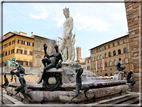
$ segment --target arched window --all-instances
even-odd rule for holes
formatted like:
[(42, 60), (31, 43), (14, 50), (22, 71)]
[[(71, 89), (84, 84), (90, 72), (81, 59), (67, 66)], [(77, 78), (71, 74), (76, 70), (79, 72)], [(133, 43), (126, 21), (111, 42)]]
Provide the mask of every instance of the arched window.
[(105, 72), (105, 76), (108, 76), (107, 72), (106, 74)]
[(102, 62), (100, 65), (101, 69), (102, 67)]
[(97, 60), (99, 60), (99, 56), (97, 56)]
[(116, 59), (114, 62), (114, 65), (116, 65)]
[(97, 64), (97, 65), (99, 69), (99, 64)]
[(118, 55), (121, 54), (121, 50), (119, 48), (118, 53)]
[(110, 60), (109, 65), (112, 66), (112, 62)]
[(100, 55), (100, 59), (102, 59), (102, 55)]
[(105, 62), (105, 67), (107, 67), (107, 62)]
[(92, 61), (94, 61), (94, 58), (92, 56)]
[(105, 57), (106, 59), (107, 55), (105, 52)]
[(111, 57), (111, 52), (109, 52), (109, 57)]
[(113, 51), (113, 56), (116, 56), (116, 51)]
[(124, 53), (127, 53), (127, 49), (125, 47), (124, 49)]
[(125, 58), (125, 63), (128, 63), (128, 58)]

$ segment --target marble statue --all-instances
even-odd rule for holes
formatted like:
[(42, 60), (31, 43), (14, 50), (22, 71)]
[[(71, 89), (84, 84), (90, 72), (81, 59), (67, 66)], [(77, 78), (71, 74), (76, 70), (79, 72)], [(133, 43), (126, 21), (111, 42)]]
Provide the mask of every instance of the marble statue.
[(116, 70), (121, 71), (122, 71), (126, 68), (125, 67), (121, 67), (121, 62), (120, 64), (121, 58), (119, 58), (119, 60), (116, 65)]
[(21, 75), (20, 76), (20, 72), (17, 72), (15, 73), (16, 75), (19, 79), (19, 81), (21, 85), (15, 88), (15, 91), (17, 91), (15, 95), (19, 93), (20, 92), (23, 94), (27, 95), (31, 100), (32, 103), (33, 101), (33, 100), (29, 93), (28, 94), (26, 82), (25, 78)]
[(63, 64), (72, 64), (74, 62), (75, 56), (74, 44), (75, 42), (75, 35), (72, 34), (73, 26), (73, 19), (74, 18), (70, 17), (69, 12), (69, 8), (65, 8), (64, 10), (63, 8), (63, 13), (66, 19), (63, 25), (64, 29), (63, 37), (57, 37), (62, 40), (61, 44), (61, 48), (63, 59)]
[(132, 71), (128, 71), (127, 79), (127, 83), (131, 83), (131, 86), (130, 87), (133, 92), (132, 86), (135, 84), (136, 80), (132, 79), (131, 80), (131, 75), (134, 73)]
[[(57, 70), (57, 69), (62, 67), (62, 62), (63, 60), (62, 60), (62, 56), (61, 53), (58, 51), (58, 46), (56, 45), (54, 47), (56, 51), (56, 53), (53, 54), (53, 55), (50, 55), (51, 56), (45, 55), (45, 56), (48, 56), (47, 58), (44, 58), (42, 59), (42, 62), (44, 66), (44, 70), (43, 71), (42, 77), (41, 80), (38, 82), (38, 84), (42, 82), (42, 80), (44, 80), (45, 77), (46, 70), (48, 70), (48, 69), (56, 67)], [(53, 57), (53, 59), (49, 59), (50, 57)], [(45, 48), (45, 52), (47, 48)], [(49, 58), (48, 57), (49, 57)], [(59, 62), (60, 61), (60, 62)]]
[(74, 97), (68, 102), (71, 103), (73, 99), (77, 97), (79, 95), (79, 91), (82, 90), (84, 90), (85, 97), (88, 99), (87, 94), (86, 96), (86, 92), (89, 90), (89, 86), (85, 85), (82, 85), (82, 81), (81, 76), (83, 72), (83, 69), (82, 68), (79, 68), (75, 69), (76, 74), (77, 72), (76, 77), (76, 93)]

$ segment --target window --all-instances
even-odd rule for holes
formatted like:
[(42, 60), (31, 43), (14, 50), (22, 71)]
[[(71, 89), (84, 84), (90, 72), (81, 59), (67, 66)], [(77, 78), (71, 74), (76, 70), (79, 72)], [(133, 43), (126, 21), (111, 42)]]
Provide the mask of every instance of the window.
[(111, 52), (109, 52), (109, 57), (111, 57)]
[(32, 55), (32, 51), (30, 51), (30, 55)]
[(110, 48), (110, 45), (108, 45), (108, 48)]
[(28, 42), (26, 41), (24, 41), (24, 45), (28, 45)]
[(11, 42), (9, 42), (9, 47), (11, 44)]
[(10, 55), (10, 49), (8, 52), (8, 55)]
[(124, 53), (127, 53), (127, 49), (125, 47), (124, 49)]
[(105, 51), (106, 50), (106, 46), (104, 46)]
[(103, 70), (99, 71), (102, 72), (102, 71)]
[(113, 43), (113, 47), (115, 47), (115, 43)]
[(118, 55), (121, 54), (121, 50), (119, 48), (118, 53)]
[(97, 60), (99, 60), (99, 56), (97, 56)]
[(97, 47), (97, 51), (98, 53), (98, 49)]
[(118, 40), (118, 45), (120, 45), (120, 42)]
[(33, 46), (33, 43), (30, 42), (30, 46)]
[(100, 65), (101, 69), (102, 67), (102, 62)]
[(93, 55), (93, 50), (91, 52)]
[(106, 74), (105, 72), (105, 76), (108, 76), (107, 72)]
[(12, 49), (11, 52), (12, 55), (14, 53), (14, 49)]
[(24, 54), (27, 54), (27, 50), (24, 50)]
[(26, 66), (26, 61), (23, 61), (23, 66)]
[(94, 69), (94, 65), (92, 65), (92, 69)]
[(113, 51), (113, 56), (116, 56), (116, 51)]
[(90, 66), (87, 66), (87, 70), (90, 70)]
[(110, 76), (113, 76), (112, 72), (111, 74), (110, 72)]
[(112, 62), (111, 61), (109, 62), (110, 66), (112, 66)]
[(98, 69), (99, 68), (99, 64), (97, 64)]
[(29, 66), (32, 66), (32, 62), (29, 62)]
[(89, 59), (88, 62), (89, 64)]
[(102, 55), (100, 55), (100, 59), (102, 59)]
[(100, 52), (102, 50), (100, 47)]
[(125, 58), (125, 63), (128, 63), (128, 58)]
[(105, 67), (107, 67), (107, 62), (105, 62)]
[(5, 52), (5, 56), (7, 56), (7, 52)]
[(94, 61), (94, 58), (92, 56), (92, 61)]
[(37, 58), (37, 67), (40, 67), (40, 58)]
[(17, 43), (22, 44), (22, 41), (20, 40), (17, 41), (19, 42)]
[(106, 59), (107, 55), (105, 52), (105, 57)]
[(12, 43), (13, 45), (15, 42), (15, 40), (13, 40)]
[(123, 39), (123, 43), (126, 43), (125, 39)]
[(114, 65), (116, 65), (116, 59), (114, 62)]
[(22, 49), (17, 49), (17, 53), (22, 54)]
[(40, 51), (40, 43), (38, 43), (38, 51)]

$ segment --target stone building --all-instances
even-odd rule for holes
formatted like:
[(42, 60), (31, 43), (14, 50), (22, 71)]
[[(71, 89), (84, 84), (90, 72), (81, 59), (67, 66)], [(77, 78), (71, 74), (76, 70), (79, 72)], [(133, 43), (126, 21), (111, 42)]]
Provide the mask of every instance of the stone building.
[(85, 70), (90, 71), (91, 71), (91, 57), (86, 57), (85, 60), (85, 66), (86, 64)]
[(129, 71), (132, 70), (132, 64), (130, 51), (129, 40), (129, 35), (126, 35), (115, 39), (102, 44), (98, 46), (94, 47), (90, 49), (91, 59), (91, 71), (95, 73), (99, 76), (113, 76), (115, 71), (116, 71), (116, 66), (115, 66), (119, 58), (121, 58), (122, 61), (121, 62), (122, 66), (125, 66), (126, 67), (124, 71), (125, 76), (126, 75), (128, 70)]
[(5, 66), (5, 59), (11, 59), (14, 54), (16, 58), (16, 62), (19, 62), (26, 70), (35, 69), (33, 68), (37, 69), (41, 67), (43, 67), (43, 65), (41, 61), (44, 56), (43, 44), (45, 44), (46, 43), (48, 47), (47, 50), (48, 55), (53, 54), (54, 50), (54, 48), (55, 40), (53, 40), (39, 36), (35, 35), (33, 35), (29, 37), (26, 33), (22, 32), (13, 31), (15, 32), (13, 32), (9, 32), (3, 36), (2, 45), (3, 46), (2, 53), (3, 58), (2, 59), (3, 66)]
[(43, 59), (45, 54), (44, 53), (44, 49), (43, 45), (46, 44), (48, 46), (47, 49), (47, 54), (51, 55), (52, 54), (55, 52), (54, 46), (55, 44), (55, 40), (53, 40), (39, 36), (35, 35), (32, 35), (32, 36), (34, 39), (34, 44), (35, 44), (33, 48), (33, 67), (36, 68), (43, 67), (42, 61), (42, 57)]
[(77, 60), (81, 59), (81, 47), (76, 47), (76, 52)]
[(142, 12), (141, 14), (142, 10), (142, 0), (134, 0), (136, 1), (129, 0), (125, 0), (125, 4), (126, 12), (128, 27), (129, 36), (130, 44), (130, 50), (131, 56), (133, 67), (133, 74), (134, 72), (133, 76), (136, 81), (136, 83), (133, 87), (134, 90), (137, 91), (139, 90), (139, 84), (141, 84), (142, 80), (140, 81), (139, 79), (141, 78), (139, 78), (142, 72), (142, 51), (141, 47), (142, 41), (142, 16), (141, 18)]
[(5, 59), (11, 59), (13, 56), (14, 54), (16, 58), (16, 62), (18, 62), (23, 66), (27, 67), (31, 67), (32, 66), (32, 62), (33, 58), (32, 56), (33, 52), (34, 40), (32, 37), (28, 37), (26, 33), (22, 32), (19, 32), (19, 33), (15, 31), (16, 32), (9, 32), (3, 36), (2, 45), (3, 46), (2, 49), (2, 53), (3, 59), (2, 57), (3, 65), (3, 66), (7, 65), (5, 63)]

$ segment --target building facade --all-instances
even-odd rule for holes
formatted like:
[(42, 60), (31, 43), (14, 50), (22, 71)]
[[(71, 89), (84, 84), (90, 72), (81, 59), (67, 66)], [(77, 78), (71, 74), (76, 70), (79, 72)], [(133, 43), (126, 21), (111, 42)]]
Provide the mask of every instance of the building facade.
[(45, 54), (44, 52), (44, 48), (43, 46), (45, 43), (48, 47), (47, 48), (47, 53), (48, 55), (52, 55), (55, 51), (54, 47), (55, 43), (55, 40), (53, 40), (39, 36), (35, 35), (32, 35), (32, 36), (34, 39), (34, 44), (35, 44), (33, 48), (33, 68), (36, 68), (43, 67), (42, 61), (42, 57), (43, 59)]
[(128, 71), (129, 71), (133, 69), (132, 66), (131, 56), (129, 42), (129, 35), (126, 35), (121, 37), (110, 41), (100, 45), (92, 48), (90, 49), (91, 59), (91, 71), (95, 73), (97, 74), (95, 75), (102, 76), (113, 76), (115, 71), (116, 71), (116, 66), (115, 66), (119, 58), (121, 58), (121, 63), (124, 68), (124, 66), (126, 67), (124, 71), (124, 75), (126, 75)]
[(48, 47), (47, 50), (48, 55), (53, 54), (54, 47), (53, 47), (55, 43), (55, 40), (53, 40), (46, 38), (34, 35), (33, 35), (30, 37), (28, 37), (26, 33), (22, 32), (19, 32), (15, 31), (13, 32), (9, 32), (3, 36), (2, 45), (2, 65), (5, 66), (6, 66), (5, 61), (5, 59), (11, 59), (14, 54), (16, 58), (16, 62), (20, 63), (20, 65), (24, 67), (27, 71), (28, 70), (35, 68), (39, 68), (43, 66), (43, 65), (41, 61), (44, 56), (43, 44), (45, 44), (46, 43)]

